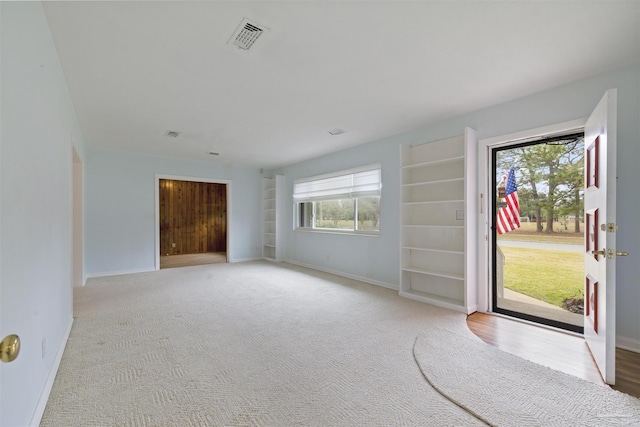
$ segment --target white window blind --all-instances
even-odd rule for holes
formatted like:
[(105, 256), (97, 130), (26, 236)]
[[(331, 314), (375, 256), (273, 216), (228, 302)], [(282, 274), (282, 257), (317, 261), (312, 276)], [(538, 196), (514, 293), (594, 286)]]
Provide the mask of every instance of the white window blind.
[(303, 202), (323, 200), (379, 196), (381, 192), (381, 164), (375, 164), (343, 171), (298, 180), (294, 181), (293, 198), (294, 202)]

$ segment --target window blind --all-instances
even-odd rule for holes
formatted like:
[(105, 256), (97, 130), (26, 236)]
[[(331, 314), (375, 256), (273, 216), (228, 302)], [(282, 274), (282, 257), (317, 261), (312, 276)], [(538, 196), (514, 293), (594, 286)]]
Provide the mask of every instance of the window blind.
[(379, 196), (381, 193), (381, 164), (374, 164), (339, 172), (312, 177), (307, 178), (294, 181), (293, 198), (294, 202), (302, 202), (335, 199), (365, 197), (368, 196)]

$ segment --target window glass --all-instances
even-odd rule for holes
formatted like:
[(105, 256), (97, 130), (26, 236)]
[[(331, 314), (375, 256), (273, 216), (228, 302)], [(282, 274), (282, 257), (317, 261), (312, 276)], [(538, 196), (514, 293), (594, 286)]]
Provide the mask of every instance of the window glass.
[(351, 199), (339, 199), (337, 200), (333, 200), (319, 201), (315, 202), (315, 228), (332, 229), (337, 229), (354, 230), (354, 211), (355, 202)]
[(380, 229), (380, 201), (382, 184), (381, 179), (381, 169), (379, 164), (375, 164), (333, 173), (298, 180), (294, 182), (293, 197), (295, 206), (296, 218), (295, 224), (297, 229), (311, 230), (377, 234)]
[(311, 228), (313, 224), (312, 225), (313, 217), (313, 202), (301, 202), (297, 204), (297, 225), (296, 223), (297, 228)]
[(365, 231), (379, 231), (380, 209), (380, 199), (379, 195), (374, 197), (361, 197), (357, 199), (357, 219), (358, 217), (357, 229)]

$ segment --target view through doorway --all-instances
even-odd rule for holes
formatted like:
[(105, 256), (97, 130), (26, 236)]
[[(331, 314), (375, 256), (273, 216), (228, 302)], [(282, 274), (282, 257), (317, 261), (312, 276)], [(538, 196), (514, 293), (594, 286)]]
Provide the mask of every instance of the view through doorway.
[(583, 333), (584, 287), (584, 185), (584, 133), (573, 133), (569, 135), (549, 137), (540, 140), (510, 144), (492, 150), (493, 228), (493, 257), (493, 311), (499, 313), (576, 332)]
[(167, 268), (227, 262), (227, 185), (223, 183), (158, 178), (158, 215), (160, 268)]

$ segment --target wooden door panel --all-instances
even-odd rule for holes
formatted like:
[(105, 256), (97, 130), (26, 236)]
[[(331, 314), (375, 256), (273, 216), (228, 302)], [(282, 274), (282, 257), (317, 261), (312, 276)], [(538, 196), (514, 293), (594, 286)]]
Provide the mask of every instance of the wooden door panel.
[(208, 183), (159, 179), (160, 255), (187, 254), (226, 251), (226, 184)]

